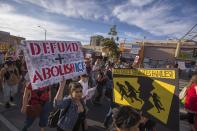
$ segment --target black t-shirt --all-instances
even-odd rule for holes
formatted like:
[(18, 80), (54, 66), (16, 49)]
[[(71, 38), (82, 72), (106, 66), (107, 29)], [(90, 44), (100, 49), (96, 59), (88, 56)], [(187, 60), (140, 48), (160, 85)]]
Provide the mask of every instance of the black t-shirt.
[(112, 74), (112, 73), (109, 69), (106, 73), (107, 77), (111, 80), (113, 79)]

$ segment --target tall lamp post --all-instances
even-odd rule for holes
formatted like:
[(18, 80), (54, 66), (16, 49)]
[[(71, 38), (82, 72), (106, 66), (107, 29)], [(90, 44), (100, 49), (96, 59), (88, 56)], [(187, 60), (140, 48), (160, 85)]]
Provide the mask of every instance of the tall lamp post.
[(45, 42), (46, 40), (46, 34), (47, 30), (43, 27), (41, 26), (37, 26), (40, 28), (44, 30), (45, 32)]

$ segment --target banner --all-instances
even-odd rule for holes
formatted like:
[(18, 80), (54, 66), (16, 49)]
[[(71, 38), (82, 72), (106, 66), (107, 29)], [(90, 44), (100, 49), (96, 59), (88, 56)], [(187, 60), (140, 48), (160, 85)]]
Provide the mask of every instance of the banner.
[(22, 44), (22, 48), (24, 53), (30, 80), (32, 84), (33, 89), (36, 89), (45, 86), (51, 85), (60, 81), (61, 81), (62, 77), (64, 77), (64, 79), (69, 79), (86, 73), (86, 71), (83, 54), (81, 48), (81, 44), (80, 42), (72, 41), (23, 41)]
[(179, 109), (178, 86), (177, 70), (164, 69), (114, 69), (113, 71), (114, 93), (114, 101), (119, 104), (126, 105), (128, 105), (136, 109), (141, 111), (149, 118), (161, 123), (173, 131), (179, 131)]

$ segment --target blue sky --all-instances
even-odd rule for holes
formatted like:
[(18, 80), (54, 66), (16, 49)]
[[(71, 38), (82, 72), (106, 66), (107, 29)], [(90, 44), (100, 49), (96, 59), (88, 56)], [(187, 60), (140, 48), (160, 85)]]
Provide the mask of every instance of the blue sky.
[(107, 37), (108, 32), (110, 27), (115, 24), (117, 25), (117, 29), (120, 40), (126, 39), (127, 42), (141, 39), (145, 36), (148, 39), (160, 39), (179, 38), (185, 34), (191, 27), (197, 23), (197, 0), (0, 0), (0, 30), (7, 31), (14, 35), (25, 37), (27, 39), (40, 40), (44, 40), (44, 31), (36, 26), (39, 25), (47, 29), (47, 40), (76, 40), (80, 41), (84, 44), (88, 44), (92, 35), (103, 35)]

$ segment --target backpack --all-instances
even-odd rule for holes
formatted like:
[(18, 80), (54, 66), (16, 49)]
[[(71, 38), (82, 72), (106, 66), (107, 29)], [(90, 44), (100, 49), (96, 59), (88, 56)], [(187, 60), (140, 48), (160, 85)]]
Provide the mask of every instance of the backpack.
[(66, 109), (64, 111), (62, 115), (60, 116), (61, 109), (57, 109), (49, 114), (48, 121), (48, 127), (52, 128), (56, 128), (57, 126), (57, 122), (58, 124), (59, 118), (60, 118), (66, 114), (71, 104), (71, 100), (70, 100), (68, 105)]

